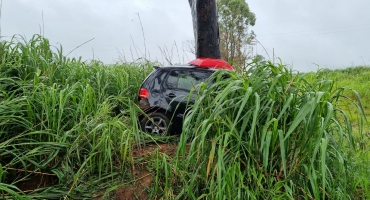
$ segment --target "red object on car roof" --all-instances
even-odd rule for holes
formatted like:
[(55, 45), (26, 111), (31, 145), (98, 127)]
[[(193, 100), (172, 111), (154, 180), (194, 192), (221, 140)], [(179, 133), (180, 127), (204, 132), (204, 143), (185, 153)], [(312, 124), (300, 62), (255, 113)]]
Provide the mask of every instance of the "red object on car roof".
[(207, 58), (197, 58), (197, 59), (190, 61), (188, 64), (197, 66), (203, 68), (212, 68), (219, 69), (234, 70), (234, 68), (229, 64), (225, 61), (221, 59)]

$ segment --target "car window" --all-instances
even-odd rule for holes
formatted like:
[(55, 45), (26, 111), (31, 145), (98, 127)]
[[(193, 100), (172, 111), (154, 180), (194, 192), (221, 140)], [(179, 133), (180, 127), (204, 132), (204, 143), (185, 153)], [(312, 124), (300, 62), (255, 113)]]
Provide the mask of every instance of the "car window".
[(191, 90), (191, 88), (197, 84), (197, 82), (195, 78), (191, 76), (187, 75), (181, 75), (180, 77), (179, 75), (178, 83), (178, 87), (176, 88), (180, 89)]
[(178, 82), (178, 77), (179, 75), (177, 71), (172, 71), (169, 75), (165, 83), (165, 86), (168, 88), (177, 88)]
[(168, 76), (166, 81), (165, 82), (164, 86), (168, 88), (174, 89), (191, 90), (193, 87), (201, 82), (205, 81), (212, 73), (212, 71), (194, 70), (173, 70)]

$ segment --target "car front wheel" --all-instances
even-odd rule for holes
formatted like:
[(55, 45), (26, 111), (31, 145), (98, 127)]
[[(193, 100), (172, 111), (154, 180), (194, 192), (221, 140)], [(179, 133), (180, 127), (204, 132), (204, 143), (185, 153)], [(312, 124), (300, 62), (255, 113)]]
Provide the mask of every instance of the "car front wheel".
[(148, 114), (148, 116), (143, 118), (143, 119), (141, 122), (141, 127), (143, 131), (149, 134), (154, 134), (164, 136), (168, 135), (170, 131), (170, 121), (168, 117), (165, 114), (157, 112), (152, 113)]

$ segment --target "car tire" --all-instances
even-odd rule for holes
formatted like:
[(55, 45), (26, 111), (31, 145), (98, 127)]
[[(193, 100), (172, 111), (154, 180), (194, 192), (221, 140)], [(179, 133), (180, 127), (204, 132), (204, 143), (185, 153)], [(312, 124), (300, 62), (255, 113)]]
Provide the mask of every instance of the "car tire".
[(142, 119), (140, 123), (142, 131), (143, 131), (149, 134), (165, 136), (170, 134), (171, 128), (170, 121), (168, 117), (168, 116), (162, 113), (158, 112), (152, 112), (154, 113), (150, 113)]

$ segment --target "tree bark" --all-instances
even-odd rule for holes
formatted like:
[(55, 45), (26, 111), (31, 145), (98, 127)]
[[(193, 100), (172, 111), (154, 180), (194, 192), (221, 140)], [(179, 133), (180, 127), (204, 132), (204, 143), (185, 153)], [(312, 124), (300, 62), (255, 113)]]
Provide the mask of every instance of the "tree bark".
[(216, 0), (189, 0), (189, 4), (190, 4), (193, 21), (195, 48), (196, 57), (198, 58), (202, 57), (211, 58), (221, 58), (219, 43), (219, 30), (216, 5)]

